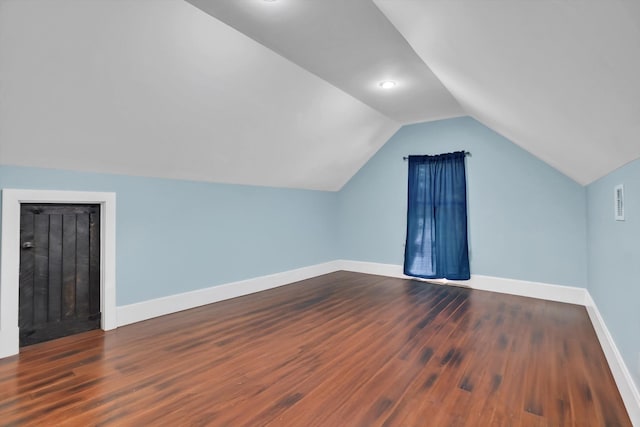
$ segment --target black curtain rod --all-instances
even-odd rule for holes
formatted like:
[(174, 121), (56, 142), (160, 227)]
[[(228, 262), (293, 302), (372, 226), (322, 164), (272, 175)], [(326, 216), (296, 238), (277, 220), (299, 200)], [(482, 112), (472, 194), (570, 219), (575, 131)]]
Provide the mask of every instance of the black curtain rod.
[[(465, 156), (471, 156), (471, 153), (470, 152), (466, 152), (465, 150)], [(403, 159), (404, 161), (405, 159), (405, 161), (409, 159), (409, 157), (408, 156), (404, 156)]]

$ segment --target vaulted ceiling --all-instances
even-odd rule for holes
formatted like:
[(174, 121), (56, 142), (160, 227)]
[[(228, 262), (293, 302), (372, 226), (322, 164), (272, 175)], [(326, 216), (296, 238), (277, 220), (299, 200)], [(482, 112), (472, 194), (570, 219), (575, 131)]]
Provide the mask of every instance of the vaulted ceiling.
[[(625, 0), (564, 1), (496, 0), (275, 0), (0, 0), (0, 164), (9, 164), (232, 183), (327, 190), (339, 190), (402, 124), (470, 115), (584, 185), (640, 156), (640, 4)], [(387, 91), (378, 85), (385, 79), (398, 83)]]
[(467, 113), (582, 184), (587, 184), (640, 156), (640, 2), (623, 0), (564, 1), (558, 0), (528, 1), (470, 0), (458, 1), (375, 0), (377, 4)]

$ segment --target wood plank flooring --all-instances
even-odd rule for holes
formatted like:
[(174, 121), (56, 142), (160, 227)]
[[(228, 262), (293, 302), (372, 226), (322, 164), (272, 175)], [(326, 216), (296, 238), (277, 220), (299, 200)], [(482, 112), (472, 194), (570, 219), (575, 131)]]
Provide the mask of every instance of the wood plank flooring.
[(585, 309), (580, 306), (348, 272), (337, 272), (299, 283), (123, 327), (111, 332), (93, 331), (25, 348), (20, 355), (0, 361), (0, 425), (209, 426), (631, 426)]

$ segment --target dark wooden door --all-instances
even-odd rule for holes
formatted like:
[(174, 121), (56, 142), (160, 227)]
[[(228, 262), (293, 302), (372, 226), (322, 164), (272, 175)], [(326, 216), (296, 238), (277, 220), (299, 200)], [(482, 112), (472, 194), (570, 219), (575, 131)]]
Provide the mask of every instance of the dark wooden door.
[(19, 314), (20, 345), (25, 346), (93, 329), (100, 328), (100, 205), (25, 204), (21, 204), (20, 245)]

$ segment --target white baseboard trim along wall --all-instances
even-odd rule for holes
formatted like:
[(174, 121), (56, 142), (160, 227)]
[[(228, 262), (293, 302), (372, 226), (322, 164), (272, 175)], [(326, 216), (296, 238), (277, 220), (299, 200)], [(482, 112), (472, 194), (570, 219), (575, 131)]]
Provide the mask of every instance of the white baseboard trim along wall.
[(425, 281), (430, 283), (445, 284), (495, 292), (503, 293), (581, 305), (585, 305), (585, 289), (581, 288), (510, 279), (478, 275), (473, 275), (469, 281), (431, 280), (417, 279), (403, 274), (403, 267), (399, 265), (345, 260), (340, 260), (342, 270), (371, 274)]
[(586, 308), (612, 373), (624, 402), (632, 422), (633, 426), (640, 426), (640, 393), (634, 382), (630, 373), (594, 301), (586, 289)]
[(254, 293), (322, 275), (339, 270), (339, 263), (335, 261), (324, 263), (283, 272), (219, 285), (211, 287), (173, 295), (123, 306), (117, 307), (117, 319), (118, 327), (156, 317), (181, 311), (220, 301)]

